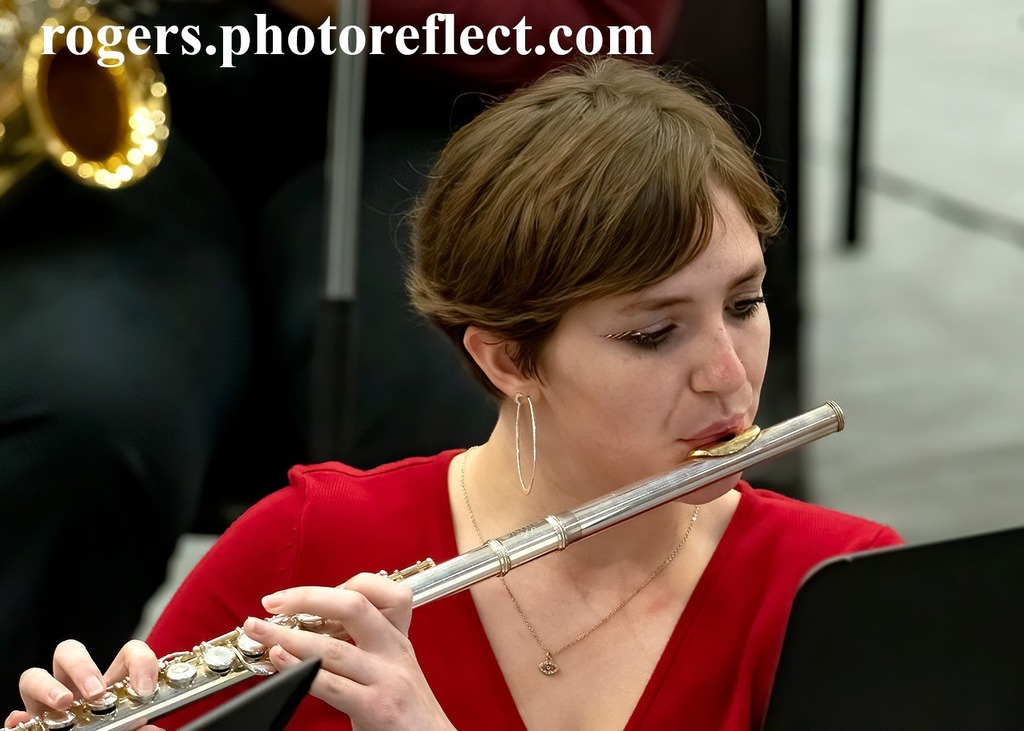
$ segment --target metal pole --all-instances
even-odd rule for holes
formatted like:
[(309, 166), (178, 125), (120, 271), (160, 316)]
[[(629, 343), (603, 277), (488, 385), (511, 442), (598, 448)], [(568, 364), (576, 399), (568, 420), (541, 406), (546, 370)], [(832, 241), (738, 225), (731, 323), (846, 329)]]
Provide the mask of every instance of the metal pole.
[(849, 104), (851, 130), (847, 164), (846, 219), (845, 246), (849, 250), (856, 249), (860, 233), (861, 215), (860, 181), (863, 155), (863, 128), (866, 49), (868, 41), (869, 15), (868, 0), (855, 0), (854, 17), (853, 49)]
[[(364, 53), (349, 55), (338, 49), (334, 58), (326, 176), (326, 232), (321, 296), (315, 320), (310, 417), (310, 455), (314, 460), (343, 459), (350, 453), (353, 442), (355, 395), (354, 320), (362, 163), (362, 128), (365, 90), (366, 60)], [(368, 0), (339, 0), (334, 20), (338, 29), (353, 25), (365, 29), (368, 23)]]

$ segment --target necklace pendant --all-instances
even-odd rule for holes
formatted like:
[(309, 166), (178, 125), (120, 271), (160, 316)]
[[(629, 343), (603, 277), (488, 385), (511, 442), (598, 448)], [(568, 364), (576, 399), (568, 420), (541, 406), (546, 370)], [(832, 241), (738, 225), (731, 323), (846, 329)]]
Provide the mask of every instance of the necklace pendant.
[(541, 662), (538, 666), (541, 673), (547, 676), (552, 676), (558, 673), (560, 667), (554, 662), (550, 653), (548, 653), (544, 661)]

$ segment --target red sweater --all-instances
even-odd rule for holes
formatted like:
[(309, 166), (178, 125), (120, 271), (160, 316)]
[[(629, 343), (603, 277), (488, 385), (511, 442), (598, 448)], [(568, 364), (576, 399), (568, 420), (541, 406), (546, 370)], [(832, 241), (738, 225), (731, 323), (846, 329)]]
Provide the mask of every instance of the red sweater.
[[(396, 570), (428, 556), (439, 562), (457, 554), (447, 492), (447, 469), (457, 450), (431, 457), (410, 459), (363, 472), (337, 463), (292, 468), (289, 487), (271, 495), (252, 508), (227, 531), (182, 584), (148, 639), (159, 655), (185, 649), (230, 630), (248, 616), (266, 616), (259, 599), (273, 591), (297, 585), (335, 585), (361, 571)], [(889, 528), (739, 483), (742, 500), (681, 617), (628, 724), (627, 729), (672, 729), (685, 717), (688, 730), (757, 729), (763, 717), (789, 609), (800, 580), (813, 565), (835, 555), (900, 543), (899, 537)], [(425, 675), (443, 708), (458, 729), (524, 729), (468, 592), (463, 592), (416, 609), (409, 634)], [(348, 728), (346, 717), (311, 696), (301, 704), (290, 727), (307, 731)], [(222, 693), (159, 722), (172, 729), (226, 696)]]

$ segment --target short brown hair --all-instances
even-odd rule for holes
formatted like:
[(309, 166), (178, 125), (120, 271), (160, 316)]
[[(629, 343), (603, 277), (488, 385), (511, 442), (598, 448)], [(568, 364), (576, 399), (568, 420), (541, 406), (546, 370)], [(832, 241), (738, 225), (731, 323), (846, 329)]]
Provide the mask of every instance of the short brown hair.
[[(662, 69), (619, 59), (604, 59), (574, 64), (549, 74), (489, 108), (453, 135), (434, 167), (412, 218), (413, 257), (406, 283), (414, 308), (439, 326), (461, 348), (466, 327), (474, 324), (508, 342), (513, 359), (524, 374), (536, 375), (539, 351), (567, 310), (577, 304), (606, 296), (636, 292), (668, 277), (699, 256), (707, 245), (714, 219), (713, 190), (718, 185), (733, 193), (762, 242), (776, 233), (780, 225), (777, 199), (755, 163), (751, 152), (716, 108), (722, 103), (691, 80)], [(477, 378), (497, 395), (486, 376), (471, 362)]]

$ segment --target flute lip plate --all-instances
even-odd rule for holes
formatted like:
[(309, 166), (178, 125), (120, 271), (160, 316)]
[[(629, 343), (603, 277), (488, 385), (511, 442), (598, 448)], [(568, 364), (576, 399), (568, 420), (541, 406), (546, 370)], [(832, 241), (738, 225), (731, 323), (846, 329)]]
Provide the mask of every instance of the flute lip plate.
[(760, 435), (761, 429), (756, 424), (746, 430), (725, 441), (692, 451), (688, 457), (692, 459), (699, 458), (722, 457), (737, 453), (751, 444)]

